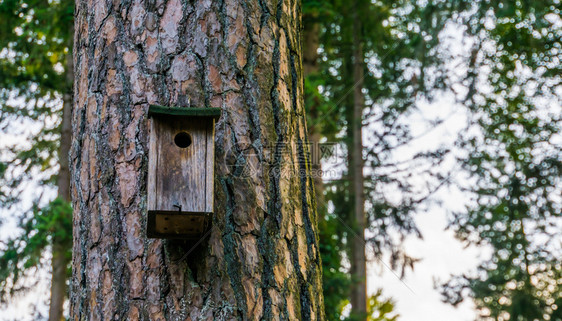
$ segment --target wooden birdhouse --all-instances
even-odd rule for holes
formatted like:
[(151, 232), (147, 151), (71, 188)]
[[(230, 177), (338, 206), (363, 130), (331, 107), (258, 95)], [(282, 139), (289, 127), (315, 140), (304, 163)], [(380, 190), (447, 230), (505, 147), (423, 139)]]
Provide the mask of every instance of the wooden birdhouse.
[(214, 130), (215, 122), (220, 116), (220, 108), (188, 108), (166, 107), (150, 105), (149, 110), (150, 136), (149, 143), (148, 183), (147, 187), (148, 205), (147, 236), (153, 238), (183, 238), (188, 239), (201, 237), (210, 226), (210, 217), (213, 211), (214, 155)]

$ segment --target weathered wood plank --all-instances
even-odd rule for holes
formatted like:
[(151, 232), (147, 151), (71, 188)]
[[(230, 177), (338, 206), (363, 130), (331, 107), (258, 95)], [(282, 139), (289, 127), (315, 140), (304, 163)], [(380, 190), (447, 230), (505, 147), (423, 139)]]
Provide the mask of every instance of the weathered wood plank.
[(148, 152), (149, 156), (148, 165), (147, 193), (147, 206), (149, 210), (154, 210), (157, 202), (156, 179), (156, 169), (158, 165), (158, 161), (157, 134), (157, 123), (152, 119), (148, 119), (150, 131), (149, 136), (149, 148)]
[(207, 124), (206, 133), (206, 158), (205, 163), (206, 167), (205, 190), (206, 199), (205, 202), (205, 210), (208, 212), (214, 212), (214, 166), (215, 162), (214, 151), (214, 141), (215, 135), (214, 131), (215, 125), (215, 120), (213, 119)]

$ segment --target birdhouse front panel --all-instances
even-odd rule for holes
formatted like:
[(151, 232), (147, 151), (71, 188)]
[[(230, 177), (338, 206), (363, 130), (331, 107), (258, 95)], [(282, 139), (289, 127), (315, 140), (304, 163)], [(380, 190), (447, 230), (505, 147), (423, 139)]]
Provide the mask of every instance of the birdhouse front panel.
[(207, 183), (212, 184), (212, 180), (208, 183), (207, 176), (207, 164), (212, 161), (211, 156), (207, 147), (210, 134), (210, 123), (195, 119), (179, 119), (160, 121), (154, 118), (153, 125), (156, 141), (154, 153), (150, 153), (156, 166), (154, 173), (155, 185), (155, 194), (154, 210), (161, 210), (178, 211), (181, 207), (181, 211), (198, 212), (212, 212), (212, 198), (206, 199)]
[(161, 107), (151, 114), (150, 125), (149, 160), (147, 194), (148, 192), (148, 212), (147, 233), (149, 237), (163, 237), (194, 238), (204, 232), (209, 222), (209, 214), (213, 213), (214, 151), (214, 128), (215, 118), (189, 109), (164, 108)]

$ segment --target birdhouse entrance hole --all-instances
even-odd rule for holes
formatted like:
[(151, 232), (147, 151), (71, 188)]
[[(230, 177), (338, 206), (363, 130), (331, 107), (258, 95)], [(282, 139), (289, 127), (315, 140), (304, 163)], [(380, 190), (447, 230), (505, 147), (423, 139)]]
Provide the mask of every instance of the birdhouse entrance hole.
[(174, 141), (177, 146), (181, 148), (186, 148), (190, 146), (192, 142), (192, 139), (190, 134), (186, 132), (180, 132), (174, 137)]

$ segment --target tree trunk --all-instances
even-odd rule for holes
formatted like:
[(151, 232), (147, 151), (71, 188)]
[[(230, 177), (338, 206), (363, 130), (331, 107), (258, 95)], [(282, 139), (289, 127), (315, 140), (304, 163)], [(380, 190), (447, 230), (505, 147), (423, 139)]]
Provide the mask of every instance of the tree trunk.
[[(317, 16), (312, 16), (304, 21), (310, 20), (310, 24), (304, 26), (303, 35), (303, 66), (305, 81), (307, 77), (318, 73), (318, 53), (320, 25), (316, 20)], [(308, 135), (313, 156), (312, 169), (316, 200), (319, 212), (323, 213), (326, 207), (323, 194), (324, 189), (323, 185), (322, 176), (321, 156), (319, 146), (321, 135), (319, 126), (313, 122), (308, 128)], [(312, 120), (317, 120), (319, 116), (318, 108), (320, 103), (316, 97), (313, 98), (307, 107), (308, 118)]]
[[(72, 129), (71, 123), (72, 115), (72, 105), (73, 101), (72, 97), (74, 77), (72, 50), (72, 37), (68, 45), (69, 51), (66, 56), (65, 75), (66, 86), (63, 95), (63, 104), (61, 130), (61, 135), (59, 151), (59, 163), (60, 167), (57, 181), (58, 197), (70, 203), (70, 182), (69, 159), (69, 153), (71, 145)], [(51, 291), (49, 311), (49, 321), (58, 321), (63, 320), (63, 306), (67, 293), (67, 269), (71, 259), (68, 255), (71, 244), (65, 239), (61, 239), (55, 235), (52, 240), (51, 279)], [(72, 219), (69, 217), (64, 219)]]
[(51, 291), (49, 311), (49, 321), (57, 321), (64, 320), (63, 315), (63, 306), (67, 293), (66, 278), (67, 280), (67, 270), (69, 262), (70, 261), (67, 256), (69, 245), (53, 240), (51, 266), (52, 264), (51, 281)]
[[(314, 200), (304, 116), (300, 32), (300, 1), (227, 0), (223, 1), (81, 1), (76, 4), (75, 63), (75, 94), (73, 116), (73, 142), (71, 154), (71, 179), (74, 216), (73, 278), (71, 284), (71, 320), (77, 320), (262, 320), (323, 320), (321, 278)], [(147, 114), (149, 104), (189, 107), (220, 107), (223, 111), (216, 128), (215, 177), (215, 207), (209, 237), (186, 257), (192, 243), (145, 238), (148, 129)]]
[(362, 49), (361, 28), (361, 22), (358, 16), (358, 5), (359, 1), (356, 0), (353, 13), (353, 82), (354, 86), (353, 91), (353, 107), (352, 118), (349, 123), (352, 127), (352, 143), (350, 169), (352, 188), (354, 216), (353, 214), (355, 235), (352, 239), (351, 260), (351, 274), (355, 281), (351, 293), (352, 314), (357, 316), (364, 320), (366, 319), (367, 307), (366, 273), (365, 239), (364, 234), (365, 226), (364, 199), (363, 156), (362, 131), (362, 116), (364, 105), (364, 96), (362, 92), (364, 80), (364, 58)]

